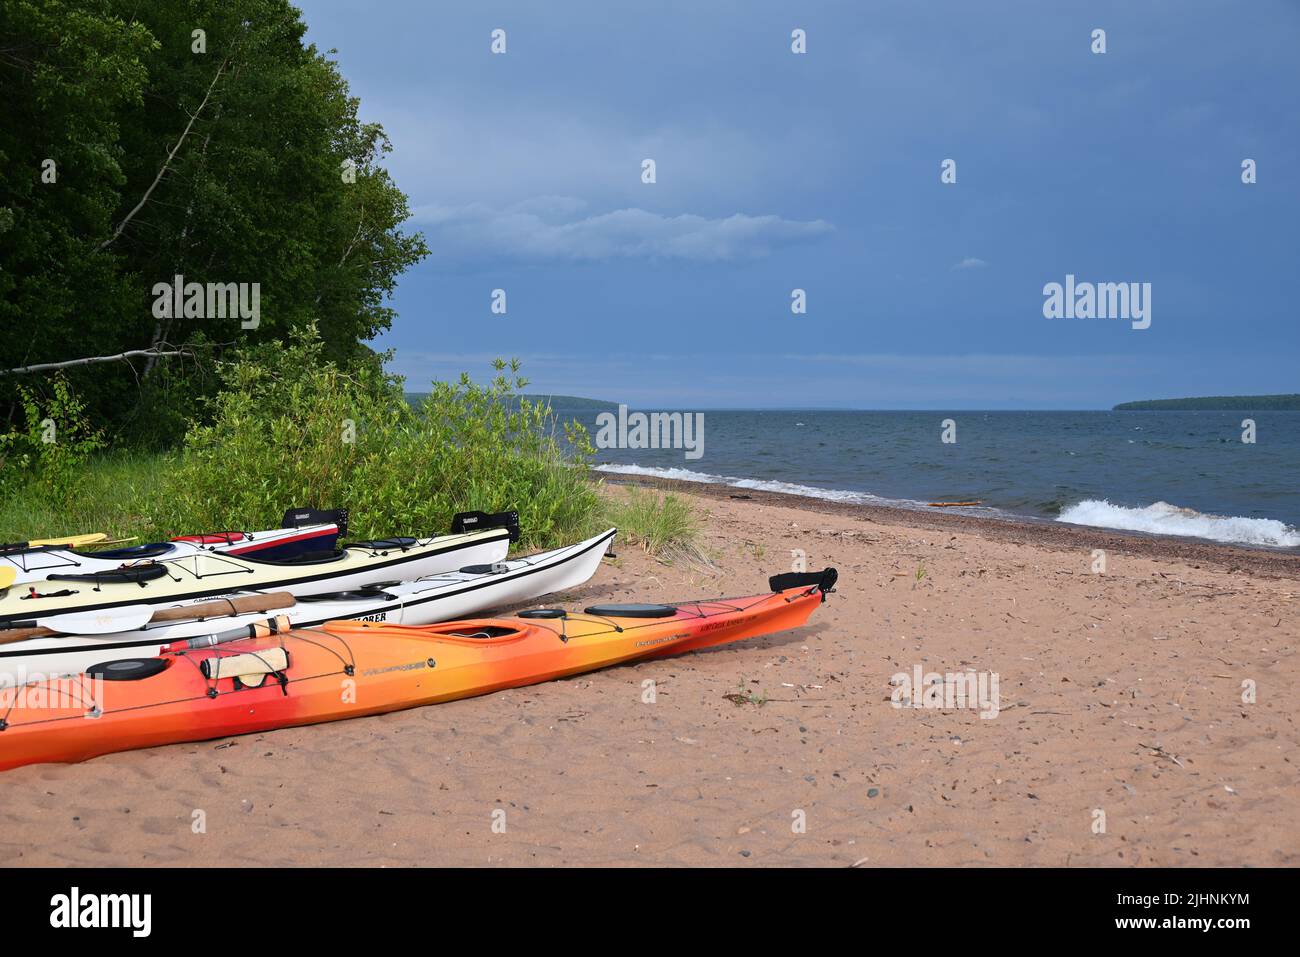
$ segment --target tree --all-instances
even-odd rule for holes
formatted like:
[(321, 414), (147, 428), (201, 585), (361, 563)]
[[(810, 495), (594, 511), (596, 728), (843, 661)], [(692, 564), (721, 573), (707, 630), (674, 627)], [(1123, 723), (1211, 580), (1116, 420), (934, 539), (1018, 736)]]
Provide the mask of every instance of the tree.
[[(155, 0), (147, 5), (119, 0), (21, 0), (0, 18), (0, 78), (8, 103), (0, 107), (0, 218), (10, 209), (11, 227), (0, 235), (0, 314), (18, 334), (0, 343), (4, 368), (135, 350), (178, 351), (184, 354), (68, 369), (96, 417), (139, 432), (175, 434), (182, 419), (170, 413), (218, 387), (205, 357), (228, 347), (282, 339), (293, 328), (314, 323), (330, 358), (347, 359), (392, 322), (385, 302), (401, 272), (428, 253), (422, 237), (400, 231), (409, 214), (406, 198), (379, 164), (391, 147), (380, 125), (364, 123), (334, 60), (304, 42), (305, 25), (287, 0)], [(154, 287), (181, 275), (185, 282), (258, 284), (261, 320), (255, 329), (242, 328), (238, 317), (156, 315)], [(38, 183), (34, 165), (56, 146), (67, 154), (57, 185)]]
[[(121, 163), (119, 115), (142, 101), (147, 75), (143, 62), (155, 42), (143, 24), (128, 24), (107, 14), (106, 6), (68, 0), (9, 0), (0, 6), (0, 328), (0, 358), (5, 368), (59, 358), (95, 344), (127, 341), (132, 320), (128, 306), (136, 284), (114, 253), (98, 248), (93, 238), (107, 234), (125, 179)], [(12, 409), (17, 383), (0, 382)]]

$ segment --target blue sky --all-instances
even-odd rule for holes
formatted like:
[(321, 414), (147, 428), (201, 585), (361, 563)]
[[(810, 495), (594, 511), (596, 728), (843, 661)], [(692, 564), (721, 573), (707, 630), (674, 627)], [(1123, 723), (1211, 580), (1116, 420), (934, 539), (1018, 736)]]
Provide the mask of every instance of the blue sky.
[[(403, 277), (394, 301), (400, 316), (381, 341), (412, 390), (465, 370), (482, 379), (492, 356), (520, 356), (536, 391), (595, 396), (642, 407), (1097, 408), (1135, 398), (1300, 391), (1296, 264), (1300, 235), (1300, 5), (1290, 0), (1231, 2), (767, 2), (352, 2), (301, 2), (312, 43), (333, 49), (367, 120), (382, 122), (395, 147), (387, 162), (434, 254)], [(1042, 287), (1071, 273), (1081, 281), (1152, 283), (1151, 328), (1139, 331), (1122, 321), (1044, 319)], [(807, 315), (790, 313), (792, 289), (807, 290)], [(490, 54), (492, 29), (506, 30), (507, 54)], [(790, 52), (792, 29), (807, 30), (807, 54)], [(1258, 183), (1241, 183), (1242, 159), (1258, 162)], [(492, 315), (490, 294), (505, 289), (508, 314)], [(944, 159), (957, 161), (957, 183), (939, 182)], [(1105, 29), (1107, 53), (1090, 52), (1093, 29)], [(656, 160), (657, 183), (641, 183), (643, 159)]]

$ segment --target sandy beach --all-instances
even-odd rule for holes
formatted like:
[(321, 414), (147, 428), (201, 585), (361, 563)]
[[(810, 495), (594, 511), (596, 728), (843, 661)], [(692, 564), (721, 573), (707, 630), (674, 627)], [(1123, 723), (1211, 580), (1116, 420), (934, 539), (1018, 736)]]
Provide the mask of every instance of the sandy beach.
[[(107, 756), (78, 765), (25, 767), (0, 774), (0, 850), (6, 865), (694, 865), (791, 866), (1060, 865), (1278, 866), (1300, 864), (1299, 732), (1288, 695), (1298, 682), (1296, 609), (1300, 591), (1300, 556), (1069, 528), (814, 502), (780, 495), (681, 485), (702, 516), (703, 546), (716, 567), (660, 565), (624, 542), (587, 586), (548, 603), (680, 599), (761, 592), (769, 574), (790, 570), (793, 550), (805, 552), (808, 569), (837, 566), (840, 586), (806, 628), (713, 650), (381, 717)], [(921, 671), (998, 675), (998, 711), (894, 707), (891, 676)], [(1105, 574), (1094, 573), (1095, 549), (1105, 550)]]

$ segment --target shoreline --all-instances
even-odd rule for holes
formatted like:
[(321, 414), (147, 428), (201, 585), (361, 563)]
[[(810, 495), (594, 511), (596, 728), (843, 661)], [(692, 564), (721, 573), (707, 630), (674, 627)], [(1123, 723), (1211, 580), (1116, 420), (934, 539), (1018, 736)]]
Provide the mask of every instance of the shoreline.
[(927, 510), (867, 503), (843, 502), (802, 495), (627, 473), (597, 472), (598, 480), (612, 486), (636, 486), (680, 493), (713, 500), (752, 502), (757, 505), (780, 506), (821, 514), (860, 519), (877, 524), (900, 525), (935, 531), (959, 532), (1009, 544), (1032, 544), (1056, 550), (1099, 549), (1161, 559), (1218, 566), (1268, 577), (1300, 578), (1300, 553), (1216, 542), (1189, 537), (1167, 536), (1000, 515), (964, 515), (949, 509)]

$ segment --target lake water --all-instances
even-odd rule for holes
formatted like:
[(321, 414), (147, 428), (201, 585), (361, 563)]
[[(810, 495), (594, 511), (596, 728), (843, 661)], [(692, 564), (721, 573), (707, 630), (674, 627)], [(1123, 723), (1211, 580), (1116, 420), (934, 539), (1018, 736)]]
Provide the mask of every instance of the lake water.
[[(1300, 412), (1051, 412), (743, 411), (704, 411), (703, 456), (687, 460), (682, 449), (601, 448), (597, 460), (604, 469), (794, 493), (844, 501), (919, 506), (929, 502), (978, 500), (994, 512), (1107, 527), (1280, 548), (1300, 548)], [(578, 419), (596, 435), (596, 410), (556, 410), (564, 417)], [(1255, 421), (1256, 442), (1242, 442), (1243, 418)], [(941, 442), (945, 418), (955, 421), (956, 442)]]

